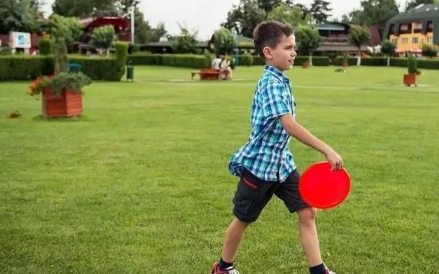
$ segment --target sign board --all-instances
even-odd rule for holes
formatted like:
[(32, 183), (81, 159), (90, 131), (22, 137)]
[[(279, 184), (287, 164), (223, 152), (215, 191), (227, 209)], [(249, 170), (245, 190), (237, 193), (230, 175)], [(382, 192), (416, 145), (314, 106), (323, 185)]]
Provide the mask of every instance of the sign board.
[(27, 49), (31, 48), (31, 37), (30, 33), (16, 32), (10, 32), (10, 47), (13, 48), (22, 48)]

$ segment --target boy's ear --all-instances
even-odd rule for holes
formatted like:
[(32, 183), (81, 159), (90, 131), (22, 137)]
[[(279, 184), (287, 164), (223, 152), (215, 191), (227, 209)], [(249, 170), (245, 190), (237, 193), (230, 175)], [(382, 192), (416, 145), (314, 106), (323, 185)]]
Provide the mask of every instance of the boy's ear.
[(272, 49), (269, 47), (264, 47), (262, 51), (264, 55), (266, 60), (270, 60), (273, 59), (272, 53)]

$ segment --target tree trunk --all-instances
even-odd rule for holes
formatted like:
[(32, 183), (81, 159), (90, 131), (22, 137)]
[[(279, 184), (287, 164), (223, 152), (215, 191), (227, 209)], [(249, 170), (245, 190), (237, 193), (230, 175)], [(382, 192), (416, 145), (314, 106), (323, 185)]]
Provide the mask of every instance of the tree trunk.
[(309, 58), (309, 65), (312, 66), (313, 65), (312, 62), (312, 53), (310, 53)]
[(387, 66), (390, 67), (390, 57), (388, 57), (387, 60)]
[(361, 50), (359, 47), (358, 51), (357, 64), (357, 66), (361, 66)]

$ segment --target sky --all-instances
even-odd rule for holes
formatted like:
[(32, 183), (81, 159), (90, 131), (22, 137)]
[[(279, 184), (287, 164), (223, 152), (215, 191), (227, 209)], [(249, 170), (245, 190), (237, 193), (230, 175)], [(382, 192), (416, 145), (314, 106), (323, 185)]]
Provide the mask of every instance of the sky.
[[(241, 0), (140, 0), (140, 8), (145, 15), (145, 19), (149, 21), (150, 25), (154, 27), (160, 22), (165, 23), (166, 28), (171, 35), (177, 35), (180, 29), (178, 23), (192, 30), (197, 30), (199, 38), (203, 40), (209, 39), (213, 32), (220, 27), (221, 23), (225, 22), (228, 12), (234, 4), (238, 4)], [(332, 17), (339, 18), (344, 14), (348, 13), (354, 9), (360, 7), (360, 0), (327, 0), (331, 3), (332, 13)], [(51, 6), (54, 0), (45, 0), (46, 4), (44, 10), (46, 14), (51, 14)], [(294, 2), (303, 4), (309, 7), (313, 0), (298, 0)], [(400, 7), (404, 7), (407, 0), (396, 0)]]

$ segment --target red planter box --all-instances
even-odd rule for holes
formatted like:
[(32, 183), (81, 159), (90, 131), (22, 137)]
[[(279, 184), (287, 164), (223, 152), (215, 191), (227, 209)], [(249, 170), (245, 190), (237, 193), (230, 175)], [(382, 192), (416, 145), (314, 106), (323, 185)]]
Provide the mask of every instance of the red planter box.
[(404, 83), (406, 86), (410, 86), (413, 85), (417, 86), (418, 82), (418, 75), (416, 74), (405, 74), (404, 77)]
[(82, 99), (82, 94), (69, 90), (63, 92), (58, 95), (54, 95), (50, 89), (46, 89), (42, 98), (42, 112), (45, 117), (73, 117), (81, 115), (83, 110)]

